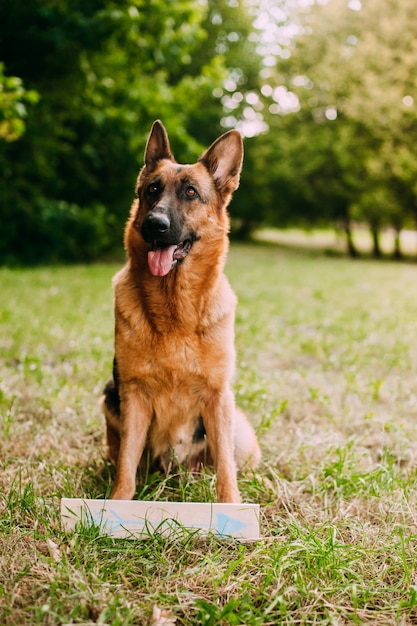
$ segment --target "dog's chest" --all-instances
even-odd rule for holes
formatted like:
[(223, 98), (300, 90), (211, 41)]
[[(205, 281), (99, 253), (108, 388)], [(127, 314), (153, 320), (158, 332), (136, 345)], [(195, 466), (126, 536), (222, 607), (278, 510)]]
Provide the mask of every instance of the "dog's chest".
[(194, 333), (193, 335), (183, 336), (176, 334), (169, 336), (150, 336), (143, 341), (138, 341), (133, 352), (130, 356), (134, 363), (135, 370), (142, 380), (148, 380), (151, 385), (158, 383), (165, 387), (181, 388), (199, 384), (202, 379), (206, 381), (216, 375), (216, 370), (222, 370), (222, 379), (230, 357), (230, 352), (224, 351), (224, 346), (213, 338), (209, 339), (202, 333)]
[(122, 280), (116, 290), (116, 356), (122, 379), (126, 380), (135, 378), (147, 384), (152, 393), (169, 389), (195, 388), (203, 383), (211, 387), (223, 387), (229, 383), (233, 374), (235, 353), (234, 348), (234, 315), (235, 297), (225, 278), (221, 283), (221, 287), (204, 307), (200, 306), (201, 300), (188, 298), (175, 299), (169, 308), (165, 299), (160, 307), (154, 308), (156, 300), (154, 293), (151, 307), (148, 299), (139, 294), (132, 300), (132, 288), (125, 288), (126, 283)]

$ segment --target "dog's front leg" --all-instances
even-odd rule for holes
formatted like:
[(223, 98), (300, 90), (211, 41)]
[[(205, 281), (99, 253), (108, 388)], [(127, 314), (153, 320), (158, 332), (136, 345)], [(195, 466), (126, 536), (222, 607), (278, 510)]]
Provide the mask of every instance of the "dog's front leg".
[(233, 393), (229, 388), (221, 391), (213, 391), (203, 406), (202, 415), (206, 431), (208, 444), (215, 466), (217, 477), (217, 502), (237, 503), (241, 501), (237, 483), (237, 472), (234, 454), (234, 425), (235, 405)]
[(111, 492), (110, 499), (132, 499), (135, 493), (136, 487), (136, 473), (145, 445), (151, 417), (150, 407), (141, 393), (136, 389), (129, 389), (128, 393), (121, 394), (121, 408), (120, 445), (115, 483)]

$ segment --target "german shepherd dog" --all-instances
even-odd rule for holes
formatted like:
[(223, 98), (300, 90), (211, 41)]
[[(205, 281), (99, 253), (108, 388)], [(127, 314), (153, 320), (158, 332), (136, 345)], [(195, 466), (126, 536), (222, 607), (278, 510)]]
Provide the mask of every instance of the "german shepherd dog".
[(136, 190), (138, 198), (133, 202), (125, 231), (126, 265), (114, 276), (115, 308), (115, 353), (113, 379), (106, 385), (101, 402), (107, 425), (107, 449), (110, 460), (117, 466), (115, 482), (110, 497), (114, 499), (130, 499), (135, 495), (137, 467), (146, 458), (167, 472), (172, 462), (197, 470), (204, 461), (214, 466), (217, 476), (217, 501), (240, 503), (236, 474), (238, 467), (255, 467), (260, 458), (260, 449), (252, 427), (242, 412), (235, 407), (232, 385), (235, 358), (234, 341), (234, 319), (236, 298), (223, 272), (228, 249), (229, 216), (226, 209), (234, 190), (238, 187), (243, 155), (242, 139), (239, 132), (231, 130), (216, 140), (194, 165), (179, 165), (171, 153), (168, 136), (162, 123), (156, 120), (149, 135), (145, 152), (145, 164), (139, 174)]

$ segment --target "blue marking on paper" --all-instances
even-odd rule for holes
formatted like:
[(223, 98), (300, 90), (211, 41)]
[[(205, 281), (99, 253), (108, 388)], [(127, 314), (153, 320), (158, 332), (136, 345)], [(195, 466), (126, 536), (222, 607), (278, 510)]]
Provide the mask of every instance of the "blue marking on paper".
[[(92, 521), (99, 526), (103, 525), (106, 532), (115, 533), (121, 529), (125, 529), (127, 525), (134, 526), (142, 528), (146, 523), (144, 519), (132, 520), (133, 519), (125, 520), (115, 511), (110, 508), (107, 512), (103, 510), (95, 510), (91, 511)], [(110, 519), (106, 516), (111, 515), (114, 519)]]
[(217, 532), (221, 535), (233, 535), (241, 530), (246, 527), (246, 524), (236, 519), (222, 513), (217, 513)]

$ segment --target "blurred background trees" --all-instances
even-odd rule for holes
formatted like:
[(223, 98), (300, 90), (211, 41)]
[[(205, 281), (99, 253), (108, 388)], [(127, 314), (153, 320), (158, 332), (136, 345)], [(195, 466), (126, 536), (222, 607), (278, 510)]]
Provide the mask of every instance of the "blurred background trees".
[[(416, 91), (417, 26), (412, 0), (396, 3), (392, 0), (295, 0), (115, 0), (111, 2), (70, 0), (0, 0), (0, 207), (2, 222), (0, 233), (0, 263), (24, 263), (89, 260), (120, 250), (121, 235), (132, 197), (136, 174), (142, 163), (144, 145), (153, 119), (162, 119), (170, 135), (173, 149), (179, 161), (192, 162), (219, 133), (236, 126), (245, 136), (246, 157), (241, 187), (231, 207), (235, 235), (246, 238), (260, 225), (334, 226), (345, 231), (348, 252), (356, 254), (352, 231), (354, 223), (367, 223), (372, 234), (375, 257), (380, 254), (379, 232), (388, 226), (397, 232), (415, 226), (417, 220)], [(394, 255), (401, 256), (398, 235)]]

